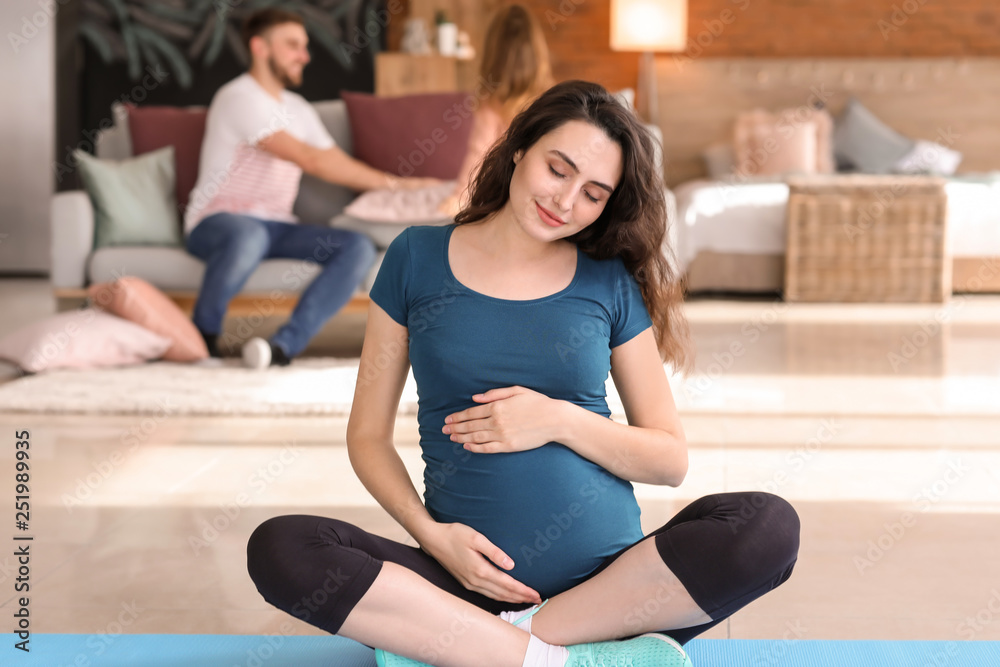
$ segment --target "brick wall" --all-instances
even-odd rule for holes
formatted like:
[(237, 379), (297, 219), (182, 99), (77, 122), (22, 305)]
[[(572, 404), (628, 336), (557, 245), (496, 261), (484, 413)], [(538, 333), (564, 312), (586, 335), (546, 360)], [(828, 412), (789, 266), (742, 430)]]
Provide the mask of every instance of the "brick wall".
[[(1000, 3), (995, 0), (689, 0), (689, 57), (813, 57), (1000, 56)], [(522, 0), (544, 24), (553, 56), (556, 79), (587, 78), (612, 88), (636, 85), (638, 55), (612, 52), (608, 47), (610, 7), (609, 0)], [(658, 58), (674, 57), (665, 53)]]
[[(689, 0), (689, 57), (817, 57), (1000, 56), (1000, 2), (996, 0)], [(610, 0), (518, 0), (530, 8), (543, 24), (552, 53), (555, 79), (586, 78), (612, 88), (637, 85), (638, 54), (612, 52), (609, 47)], [(403, 21), (393, 21), (389, 33), (389, 47), (397, 49)], [(657, 57), (672, 58), (668, 53)], [(404, 8), (410, 0), (402, 0)]]

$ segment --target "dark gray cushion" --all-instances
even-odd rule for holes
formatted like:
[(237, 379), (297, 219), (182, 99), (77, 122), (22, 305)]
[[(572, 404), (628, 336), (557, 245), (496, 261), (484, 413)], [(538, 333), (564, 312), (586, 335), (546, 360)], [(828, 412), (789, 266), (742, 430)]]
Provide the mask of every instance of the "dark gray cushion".
[(892, 129), (886, 125), (856, 99), (852, 98), (836, 122), (834, 133), (834, 150), (838, 165), (851, 166), (862, 173), (889, 173), (897, 163), (914, 148), (915, 142)]
[(331, 100), (327, 101), (319, 101), (311, 103), (326, 128), (338, 146), (348, 154), (353, 155), (351, 132), (345, 101), (341, 100)]
[[(346, 187), (332, 184), (304, 173), (300, 187), (292, 212), (301, 220), (307, 223), (325, 225), (329, 224), (330, 219), (342, 212), (344, 207), (354, 199), (357, 193)], [(312, 105), (339, 148), (352, 156), (351, 132), (345, 103), (341, 100), (312, 102)]]
[(329, 225), (331, 218), (342, 213), (343, 209), (357, 196), (354, 191), (346, 187), (327, 182), (307, 174), (303, 174), (298, 194), (293, 207), (293, 212), (302, 222), (319, 225)]

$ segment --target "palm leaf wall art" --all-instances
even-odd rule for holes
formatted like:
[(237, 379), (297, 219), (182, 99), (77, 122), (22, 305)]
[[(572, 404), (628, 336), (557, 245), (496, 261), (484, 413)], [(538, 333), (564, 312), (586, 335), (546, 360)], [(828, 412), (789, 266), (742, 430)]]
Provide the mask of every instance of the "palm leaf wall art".
[[(77, 32), (78, 38), (90, 45), (103, 63), (125, 62), (129, 79), (138, 81), (147, 65), (168, 70), (181, 88), (191, 87), (196, 67), (211, 67), (227, 49), (242, 66), (249, 65), (249, 58), (240, 36), (240, 26), (247, 15), (261, 8), (274, 6), (292, 11), (302, 16), (311, 42), (324, 50), (347, 71), (353, 71), (354, 60), (349, 54), (358, 50), (351, 40), (355, 40), (361, 26), (377, 20), (381, 0), (83, 0)], [(379, 49), (379, 39), (366, 39), (365, 50), (373, 54)]]

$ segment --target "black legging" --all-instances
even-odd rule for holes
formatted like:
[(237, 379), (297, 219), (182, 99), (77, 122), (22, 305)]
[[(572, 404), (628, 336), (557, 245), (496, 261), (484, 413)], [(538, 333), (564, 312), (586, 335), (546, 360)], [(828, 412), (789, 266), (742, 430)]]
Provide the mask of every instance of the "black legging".
[[(420, 549), (380, 537), (338, 520), (311, 516), (296, 515), (271, 518), (256, 529), (248, 542), (248, 571), (266, 602), (334, 635), (374, 581), (384, 561), (393, 562), (414, 571), (438, 587), (495, 615), (504, 610), (525, 609), (532, 605), (501, 602), (467, 589), (430, 555)], [(659, 555), (703, 611), (713, 620), (702, 625), (663, 631), (682, 644), (722, 621), (742, 607), (787, 580), (796, 560), (799, 543), (799, 519), (794, 509), (782, 498), (759, 491), (709, 495), (692, 502), (662, 527), (642, 539), (654, 538)], [(589, 577), (595, 576), (629, 548), (609, 556)]]

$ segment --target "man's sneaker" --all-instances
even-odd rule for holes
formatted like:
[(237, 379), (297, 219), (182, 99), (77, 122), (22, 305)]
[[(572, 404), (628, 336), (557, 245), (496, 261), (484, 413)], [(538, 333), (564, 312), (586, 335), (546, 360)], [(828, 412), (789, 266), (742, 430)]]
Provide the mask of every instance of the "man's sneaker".
[(290, 360), (281, 348), (259, 337), (254, 337), (246, 342), (242, 349), (242, 360), (244, 367), (259, 370), (266, 368), (272, 365), (279, 366), (289, 366)]
[(692, 663), (681, 646), (674, 639), (660, 634), (651, 633), (625, 640), (601, 642), (568, 646), (569, 657), (565, 667), (692, 667)]
[(423, 663), (387, 652), (380, 649), (376, 649), (375, 654), (377, 667), (430, 667)]

